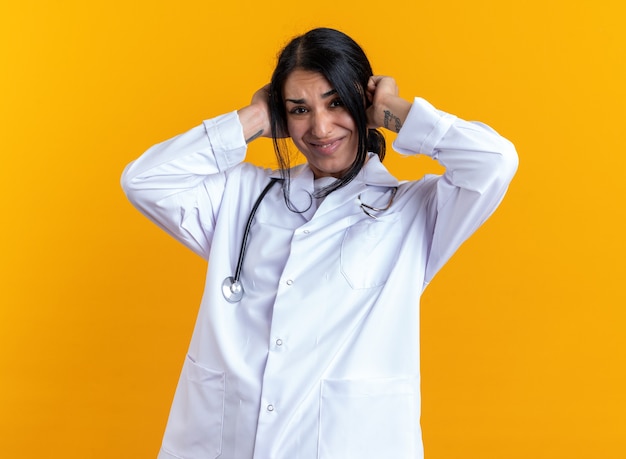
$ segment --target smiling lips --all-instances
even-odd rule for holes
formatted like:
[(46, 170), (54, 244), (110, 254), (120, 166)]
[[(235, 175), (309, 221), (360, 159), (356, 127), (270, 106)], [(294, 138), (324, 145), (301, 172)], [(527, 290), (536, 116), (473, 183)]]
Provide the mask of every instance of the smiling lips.
[(342, 138), (334, 139), (328, 141), (318, 142), (309, 142), (311, 149), (321, 154), (325, 155), (329, 155), (335, 152), (339, 146), (341, 142)]

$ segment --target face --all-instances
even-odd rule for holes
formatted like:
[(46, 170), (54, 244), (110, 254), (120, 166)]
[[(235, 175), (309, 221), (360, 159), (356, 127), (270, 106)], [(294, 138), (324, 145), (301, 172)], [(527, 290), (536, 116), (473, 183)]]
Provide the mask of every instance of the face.
[(333, 88), (323, 75), (311, 71), (295, 70), (287, 77), (284, 87), (284, 96), (289, 134), (296, 146), (304, 155), (316, 178), (327, 176), (340, 178), (355, 160), (358, 144), (358, 135), (354, 121)]

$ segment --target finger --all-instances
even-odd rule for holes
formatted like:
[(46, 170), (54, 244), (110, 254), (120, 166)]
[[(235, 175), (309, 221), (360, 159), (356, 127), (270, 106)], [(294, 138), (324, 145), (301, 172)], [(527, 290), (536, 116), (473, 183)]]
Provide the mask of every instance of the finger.
[(388, 76), (384, 75), (374, 75), (370, 77), (370, 81), (371, 81), (376, 85), (378, 85), (379, 82), (386, 78), (388, 78)]
[(374, 91), (377, 85), (380, 80), (380, 77), (376, 76), (371, 76), (368, 81), (368, 85), (367, 86), (368, 90), (373, 91)]
[(374, 94), (375, 94), (378, 84), (382, 78), (383, 77), (374, 75), (369, 78), (366, 90), (367, 95), (370, 102), (372, 102)]

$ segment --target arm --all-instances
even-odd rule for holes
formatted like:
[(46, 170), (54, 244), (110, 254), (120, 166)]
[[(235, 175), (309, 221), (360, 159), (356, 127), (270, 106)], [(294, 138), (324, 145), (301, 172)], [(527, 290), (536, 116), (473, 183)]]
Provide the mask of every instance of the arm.
[(468, 122), (436, 109), (424, 99), (418, 98), (411, 104), (398, 97), (395, 82), (389, 77), (373, 77), (368, 88), (372, 102), (370, 121), (372, 125), (385, 127), (386, 119), (388, 128), (400, 132), (394, 143), (394, 149), (403, 154), (424, 154), (436, 160), (446, 168), (444, 175), (437, 178), (432, 197), (435, 211), (434, 229), (432, 233), (426, 271), (426, 282), (430, 281), (435, 274), (469, 236), (490, 216), (500, 203), (517, 169), (518, 157), (512, 144), (483, 123)]
[(216, 217), (222, 198), (228, 170), (243, 161), (246, 151), (246, 140), (251, 141), (259, 131), (267, 132), (268, 121), (266, 107), (263, 103), (263, 89), (256, 92), (251, 104), (239, 110), (206, 121), (187, 132), (152, 147), (136, 160), (130, 163), (123, 172), (121, 182), (128, 199), (143, 213), (164, 230), (203, 257), (208, 257)]
[(445, 173), (436, 180), (435, 201), (436, 217), (427, 264), (425, 281), (429, 282), (436, 273), (447, 261), (464, 241), (481, 226), (500, 204), (517, 169), (518, 159), (514, 146), (491, 128), (481, 123), (464, 121), (452, 115), (437, 110), (425, 100), (416, 98), (405, 123), (407, 129), (400, 132), (394, 143), (394, 149), (405, 154), (425, 154), (436, 160), (446, 168)]

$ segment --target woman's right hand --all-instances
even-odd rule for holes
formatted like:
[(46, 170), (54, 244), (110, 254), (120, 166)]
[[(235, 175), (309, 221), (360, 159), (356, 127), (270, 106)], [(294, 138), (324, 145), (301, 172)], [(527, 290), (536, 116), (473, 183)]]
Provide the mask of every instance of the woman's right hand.
[(249, 105), (237, 111), (242, 125), (246, 143), (249, 143), (259, 137), (271, 137), (271, 133), (269, 109), (269, 84), (264, 86), (255, 92)]

